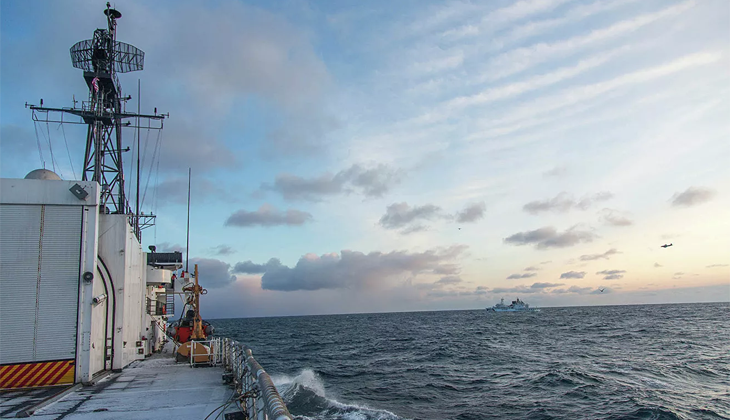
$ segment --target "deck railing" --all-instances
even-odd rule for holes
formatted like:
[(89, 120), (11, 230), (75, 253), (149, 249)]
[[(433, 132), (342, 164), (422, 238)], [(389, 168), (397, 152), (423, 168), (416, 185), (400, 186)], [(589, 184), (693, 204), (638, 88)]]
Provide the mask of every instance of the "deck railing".
[(233, 340), (226, 338), (215, 338), (208, 341), (200, 341), (206, 348), (206, 354), (193, 351), (197, 346), (192, 346), (190, 355), (189, 362), (192, 367), (203, 364), (223, 367), (225, 371), (223, 375), (223, 380), (233, 386), (236, 391), (236, 397), (242, 409), (246, 411), (249, 419), (266, 420), (293, 420), (293, 419), (269, 375), (253, 357), (251, 349)]

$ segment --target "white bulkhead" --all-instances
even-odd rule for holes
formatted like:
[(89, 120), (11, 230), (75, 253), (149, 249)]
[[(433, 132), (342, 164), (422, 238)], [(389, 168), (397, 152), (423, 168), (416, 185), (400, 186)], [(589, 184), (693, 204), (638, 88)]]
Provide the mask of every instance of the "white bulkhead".
[[(147, 267), (147, 256), (129, 223), (131, 214), (108, 214), (99, 207), (99, 184), (87, 181), (64, 181), (50, 175), (46, 171), (32, 179), (0, 179), (0, 319), (0, 364), (8, 364), (65, 360), (75, 360), (75, 382), (89, 383), (95, 374), (108, 370), (118, 370), (160, 348), (167, 319), (164, 286), (169, 283), (173, 272), (169, 269)], [(74, 194), (78, 184), (88, 195)]]

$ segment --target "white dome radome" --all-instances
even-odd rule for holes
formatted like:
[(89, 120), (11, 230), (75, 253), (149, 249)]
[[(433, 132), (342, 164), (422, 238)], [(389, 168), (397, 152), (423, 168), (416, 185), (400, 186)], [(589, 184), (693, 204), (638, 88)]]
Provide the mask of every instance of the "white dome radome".
[(46, 169), (37, 169), (32, 171), (25, 176), (25, 179), (50, 180), (61, 180), (60, 176), (54, 172)]

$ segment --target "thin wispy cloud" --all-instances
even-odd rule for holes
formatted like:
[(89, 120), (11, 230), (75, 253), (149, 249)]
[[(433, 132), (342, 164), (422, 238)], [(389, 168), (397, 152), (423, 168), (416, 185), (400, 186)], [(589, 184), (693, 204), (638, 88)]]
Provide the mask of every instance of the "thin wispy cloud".
[(671, 201), (672, 206), (679, 207), (689, 207), (705, 203), (711, 200), (716, 196), (716, 192), (711, 189), (703, 187), (689, 187), (688, 189), (680, 193), (675, 193)]
[(704, 51), (687, 55), (665, 64), (644, 69), (592, 84), (569, 88), (557, 94), (544, 96), (513, 108), (500, 118), (485, 120), (484, 129), (473, 133), (468, 136), (468, 140), (477, 140), (500, 136), (544, 122), (536, 117), (542, 114), (548, 114), (572, 106), (587, 102), (621, 88), (647, 82), (699, 66), (704, 66), (718, 62), (723, 57), (719, 51)]
[(621, 253), (614, 248), (612, 248), (607, 251), (601, 254), (590, 254), (582, 255), (578, 258), (582, 261), (591, 261), (595, 260), (604, 259), (608, 260), (612, 256)]
[(633, 221), (623, 212), (606, 208), (599, 213), (601, 222), (606, 225), (620, 227), (630, 226), (633, 225)]
[(582, 272), (570, 271), (568, 272), (562, 273), (560, 277), (562, 279), (581, 279), (585, 277), (586, 273), (587, 272)]
[(522, 279), (527, 278), (534, 277), (538, 274), (534, 273), (523, 273), (521, 274), (512, 274), (507, 277), (507, 279)]
[(214, 247), (212, 250), (214, 255), (230, 255), (234, 253), (235, 253), (235, 251), (231, 246), (225, 245), (221, 245)]
[(536, 289), (543, 289), (552, 288), (564, 285), (563, 283), (555, 283), (541, 282), (537, 282), (532, 285), (531, 288)]
[(306, 178), (285, 173), (277, 175), (273, 185), (265, 183), (261, 186), (261, 191), (274, 191), (282, 195), (287, 200), (319, 201), (327, 197), (357, 192), (367, 197), (381, 197), (401, 180), (402, 172), (383, 164), (370, 167), (365, 167), (356, 164), (335, 174), (325, 174), (312, 178)]
[(563, 166), (557, 166), (547, 171), (543, 172), (543, 176), (546, 177), (556, 177), (560, 176), (565, 175), (568, 171), (567, 167)]
[(542, 42), (528, 47), (519, 48), (502, 54), (494, 58), (491, 65), (495, 71), (492, 78), (497, 79), (517, 73), (556, 57), (577, 52), (594, 44), (631, 33), (658, 20), (672, 16), (677, 16), (694, 6), (695, 1), (688, 1), (664, 9), (658, 12), (644, 14), (633, 18), (618, 22), (610, 26), (594, 30), (587, 34), (551, 43)]
[(569, 193), (562, 192), (553, 198), (540, 201), (533, 201), (528, 203), (523, 206), (523, 210), (531, 214), (537, 214), (548, 211), (561, 212), (567, 212), (574, 209), (585, 210), (595, 203), (605, 201), (610, 199), (614, 196), (609, 192), (602, 192), (586, 196), (576, 201)]
[(603, 271), (596, 272), (596, 274), (604, 276), (604, 280), (613, 280), (620, 279), (624, 277), (625, 270), (601, 270)]
[(516, 233), (504, 239), (505, 243), (518, 246), (529, 245), (534, 245), (536, 249), (562, 248), (576, 245), (580, 243), (590, 242), (598, 236), (592, 232), (584, 230), (580, 230), (576, 225), (561, 233), (557, 231), (554, 227), (545, 227), (530, 231)]
[(284, 212), (269, 204), (264, 204), (258, 210), (254, 211), (239, 210), (232, 214), (225, 222), (225, 226), (246, 227), (258, 226), (267, 227), (287, 225), (290, 226), (298, 226), (312, 221), (313, 217), (310, 213), (294, 209), (288, 209)]

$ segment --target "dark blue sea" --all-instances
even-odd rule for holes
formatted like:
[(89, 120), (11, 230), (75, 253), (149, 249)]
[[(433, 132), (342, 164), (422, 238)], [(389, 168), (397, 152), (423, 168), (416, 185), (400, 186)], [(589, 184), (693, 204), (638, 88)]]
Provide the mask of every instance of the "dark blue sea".
[(297, 419), (410, 419), (730, 419), (730, 304), (726, 303), (549, 308), (537, 313), (488, 313), (482, 310), (212, 320), (218, 335), (231, 337), (251, 346), (257, 359), (269, 373)]

